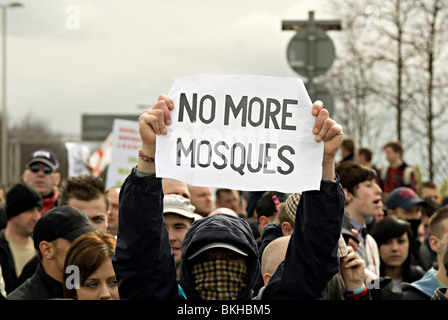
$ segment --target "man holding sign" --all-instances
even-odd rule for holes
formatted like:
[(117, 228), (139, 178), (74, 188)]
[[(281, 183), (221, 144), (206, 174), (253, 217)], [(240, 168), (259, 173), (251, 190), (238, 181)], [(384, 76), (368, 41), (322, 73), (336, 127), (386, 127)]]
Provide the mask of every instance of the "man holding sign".
[(320, 184), (322, 144), (315, 144), (313, 130), (314, 118), (310, 111), (312, 103), (300, 78), (259, 76), (211, 75), (197, 75), (176, 79), (168, 95), (177, 107), (171, 113), (170, 119), (174, 130), (157, 137), (156, 157), (160, 160), (156, 163), (156, 176), (161, 177), (178, 179), (193, 185), (240, 190), (257, 191), (273, 190), (285, 193), (319, 189)]
[[(142, 140), (138, 164), (124, 182), (120, 196), (120, 217), (117, 246), (113, 262), (118, 281), (120, 299), (154, 299), (175, 300), (184, 295), (189, 299), (228, 299), (245, 300), (253, 298), (252, 288), (260, 275), (257, 245), (248, 224), (240, 218), (222, 214), (215, 215), (195, 221), (187, 232), (182, 247), (182, 262), (180, 280), (181, 291), (176, 281), (176, 269), (163, 219), (163, 194), (160, 179), (154, 174), (159, 163), (160, 147), (158, 137), (169, 134), (168, 126), (174, 126), (170, 129), (175, 134), (173, 115), (180, 106), (169, 97), (162, 95), (153, 107), (143, 112), (139, 119), (139, 129)], [(295, 231), (291, 239), (286, 257), (273, 278), (275, 285), (270, 291), (269, 299), (323, 299), (327, 283), (339, 269), (337, 252), (345, 201), (343, 190), (334, 172), (334, 160), (341, 143), (343, 134), (342, 127), (329, 117), (328, 111), (324, 109), (321, 102), (317, 102), (308, 109), (312, 120), (309, 126), (315, 145), (323, 146), (323, 154), (315, 156), (321, 168), (319, 189), (303, 192), (296, 214)], [(360, 289), (361, 284), (348, 281), (346, 285), (348, 290)], [(298, 125), (290, 121), (277, 119), (278, 128), (284, 121), (284, 127)], [(212, 116), (202, 116), (207, 122)]]

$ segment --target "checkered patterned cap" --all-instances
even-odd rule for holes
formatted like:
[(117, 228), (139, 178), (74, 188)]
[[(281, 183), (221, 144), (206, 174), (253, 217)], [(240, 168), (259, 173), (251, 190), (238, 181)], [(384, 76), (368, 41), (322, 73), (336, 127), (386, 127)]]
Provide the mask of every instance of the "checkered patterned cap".
[(300, 199), (301, 193), (293, 193), (289, 195), (285, 202), (285, 209), (287, 214), (292, 221), (295, 221), (295, 217), (297, 209)]

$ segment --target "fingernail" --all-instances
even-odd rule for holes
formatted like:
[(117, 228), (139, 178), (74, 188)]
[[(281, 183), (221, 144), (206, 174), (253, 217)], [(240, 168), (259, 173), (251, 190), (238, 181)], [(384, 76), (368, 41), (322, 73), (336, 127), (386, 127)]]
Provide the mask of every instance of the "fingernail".
[(314, 134), (318, 134), (319, 130), (316, 128), (314, 128), (313, 131)]

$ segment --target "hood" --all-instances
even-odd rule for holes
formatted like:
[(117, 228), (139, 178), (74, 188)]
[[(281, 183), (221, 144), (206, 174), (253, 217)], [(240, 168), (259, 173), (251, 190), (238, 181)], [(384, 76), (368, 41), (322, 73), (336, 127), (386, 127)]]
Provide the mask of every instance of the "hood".
[(410, 284), (414, 287), (416, 288), (425, 294), (429, 297), (433, 297), (432, 296), (436, 288), (441, 287), (445, 287), (444, 285), (437, 280), (436, 275), (437, 272), (433, 267), (426, 272), (422, 278)]
[(244, 300), (252, 298), (252, 290), (260, 274), (260, 268), (258, 258), (258, 251), (256, 241), (249, 225), (246, 221), (241, 218), (232, 216), (225, 214), (217, 214), (212, 216), (204, 218), (194, 221), (186, 233), (182, 246), (182, 262), (180, 274), (180, 284), (186, 295), (187, 299), (197, 300), (201, 299), (195, 289), (191, 274), (192, 265), (188, 258), (194, 253), (205, 245), (215, 242), (222, 242), (231, 244), (235, 246), (248, 254), (247, 259), (247, 267), (249, 268), (250, 278), (248, 285), (240, 294), (237, 299)]

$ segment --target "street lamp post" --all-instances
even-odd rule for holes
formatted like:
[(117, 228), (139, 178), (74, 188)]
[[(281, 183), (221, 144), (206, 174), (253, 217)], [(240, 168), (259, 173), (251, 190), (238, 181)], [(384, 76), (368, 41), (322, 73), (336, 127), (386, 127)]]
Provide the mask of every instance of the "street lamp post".
[(6, 8), (14, 8), (23, 7), (23, 4), (18, 2), (13, 2), (8, 4), (0, 5), (2, 10), (2, 123), (1, 156), (1, 180), (5, 187), (8, 182), (7, 177), (8, 173), (7, 158), (7, 129), (8, 123), (7, 119), (6, 88), (6, 25), (7, 27), (6, 18)]

